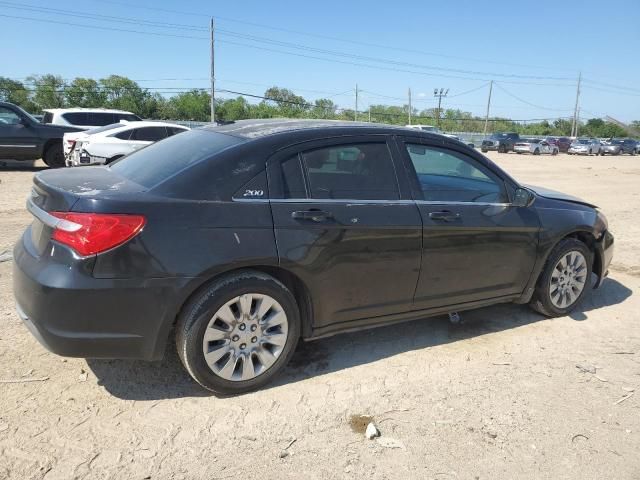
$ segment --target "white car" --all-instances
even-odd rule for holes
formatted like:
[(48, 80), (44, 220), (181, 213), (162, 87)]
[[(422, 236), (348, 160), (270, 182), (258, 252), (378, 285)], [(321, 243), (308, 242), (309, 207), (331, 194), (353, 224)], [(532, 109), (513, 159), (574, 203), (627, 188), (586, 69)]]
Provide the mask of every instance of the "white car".
[(128, 111), (96, 108), (69, 108), (67, 109), (45, 109), (43, 118), (41, 123), (50, 124), (72, 126), (79, 128), (90, 129), (120, 122), (121, 120), (132, 121), (141, 121), (140, 117)]
[(93, 134), (99, 133), (104, 131), (111, 130), (115, 128), (119, 128), (128, 123), (129, 122), (123, 121), (120, 123), (116, 123), (108, 125), (87, 130), (79, 131), (75, 132), (68, 132), (63, 135), (63, 152), (66, 159), (70, 155), (74, 148), (76, 143), (81, 139)]
[(550, 143), (545, 140), (533, 138), (520, 138), (514, 145), (514, 151), (519, 154), (526, 153), (530, 153), (534, 155), (547, 154), (556, 155), (560, 152), (557, 146)]
[(111, 128), (77, 139), (73, 150), (66, 160), (67, 166), (78, 166), (107, 164), (137, 150), (155, 142), (176, 134), (189, 130), (189, 128), (177, 124), (149, 121), (142, 121), (123, 124), (116, 128)]
[(415, 129), (432, 133), (441, 134), (442, 134), (442, 131), (437, 127), (429, 125), (405, 125), (406, 129), (407, 128)]

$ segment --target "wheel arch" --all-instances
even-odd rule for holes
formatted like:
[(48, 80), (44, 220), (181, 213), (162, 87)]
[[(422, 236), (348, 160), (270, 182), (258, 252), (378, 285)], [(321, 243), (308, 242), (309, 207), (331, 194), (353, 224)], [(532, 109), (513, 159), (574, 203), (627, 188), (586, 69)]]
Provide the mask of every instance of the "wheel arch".
[(313, 324), (313, 309), (310, 292), (306, 284), (296, 275), (290, 271), (279, 266), (269, 265), (243, 265), (242, 267), (230, 268), (215, 274), (208, 278), (204, 279), (195, 285), (192, 285), (189, 292), (183, 300), (173, 321), (174, 325), (182, 311), (192, 298), (208, 287), (212, 283), (224, 277), (241, 272), (252, 271), (263, 273), (271, 276), (282, 283), (292, 292), (300, 310), (301, 324), (301, 332), (303, 337), (307, 337), (311, 336)]
[(49, 148), (50, 148), (55, 145), (58, 144), (62, 145), (62, 139), (60, 138), (53, 138), (46, 140), (46, 141), (43, 146), (42, 149), (41, 155), (44, 157)]

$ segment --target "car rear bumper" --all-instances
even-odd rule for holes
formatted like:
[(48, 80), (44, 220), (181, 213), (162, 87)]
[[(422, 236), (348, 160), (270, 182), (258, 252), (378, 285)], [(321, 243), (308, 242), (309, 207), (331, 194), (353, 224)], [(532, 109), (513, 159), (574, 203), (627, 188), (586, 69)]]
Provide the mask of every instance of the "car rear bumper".
[(146, 279), (99, 279), (91, 276), (91, 269), (84, 264), (56, 261), (53, 255), (39, 259), (24, 247), (24, 237), (14, 248), (13, 283), (16, 304), (18, 313), (32, 334), (50, 351), (62, 356), (92, 358), (129, 358), (152, 360), (160, 359), (163, 355), (168, 334), (178, 310), (178, 293), (189, 280), (180, 278)]
[(594, 287), (594, 288), (598, 288), (608, 273), (608, 271), (614, 252), (614, 236), (607, 230), (595, 244), (596, 254), (599, 260), (598, 264), (599, 266), (598, 270), (593, 272), (598, 276), (598, 280)]
[(481, 150), (486, 151), (497, 151), (498, 149), (498, 145), (486, 145), (482, 144), (481, 146)]

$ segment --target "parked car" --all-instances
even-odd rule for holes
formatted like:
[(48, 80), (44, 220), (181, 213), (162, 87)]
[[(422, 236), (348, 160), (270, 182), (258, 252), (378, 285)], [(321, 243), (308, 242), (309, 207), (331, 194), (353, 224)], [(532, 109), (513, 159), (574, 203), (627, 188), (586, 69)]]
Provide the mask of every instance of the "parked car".
[(178, 353), (189, 374), (204, 387), (221, 394), (242, 393), (265, 385), (287, 364), (300, 338), (307, 339), (505, 302), (527, 303), (547, 317), (563, 316), (571, 312), (591, 288), (591, 272), (597, 276), (596, 287), (602, 283), (613, 255), (613, 240), (603, 213), (590, 203), (561, 193), (522, 185), (480, 153), (442, 136), (390, 126), (313, 120), (249, 120), (188, 131), (144, 148), (108, 166), (40, 172), (36, 174), (28, 208), (34, 219), (14, 248), (13, 288), (19, 313), (30, 330), (51, 351), (65, 356), (160, 359), (174, 328)]
[(69, 156), (74, 149), (77, 142), (81, 139), (87, 138), (88, 136), (117, 128), (119, 128), (128, 123), (129, 122), (124, 121), (121, 123), (117, 123), (91, 129), (65, 133), (63, 136), (63, 150), (67, 165), (69, 165)]
[(176, 134), (190, 130), (186, 127), (171, 123), (143, 121), (121, 124), (113, 128), (103, 128), (98, 131), (75, 140), (72, 150), (66, 161), (67, 166), (80, 166), (102, 164), (107, 164), (148, 145)]
[(59, 167), (64, 166), (64, 156), (62, 146), (62, 137), (65, 132), (77, 131), (78, 128), (49, 125), (43, 125), (28, 113), (16, 105), (5, 102), (0, 102), (0, 160), (36, 160), (41, 158), (50, 167)]
[(589, 155), (593, 154), (598, 155), (601, 149), (601, 145), (599, 140), (591, 138), (577, 138), (571, 145), (567, 153), (571, 155), (576, 154), (582, 154)]
[(520, 138), (517, 133), (495, 133), (481, 143), (481, 151), (486, 153), (487, 151), (492, 150), (502, 153), (506, 153), (510, 151), (514, 151), (514, 145)]
[(441, 134), (442, 132), (439, 128), (434, 126), (428, 125), (417, 125), (413, 124), (415, 125), (405, 125), (406, 128), (410, 128), (432, 133), (437, 133)]
[(557, 146), (560, 152), (567, 152), (572, 142), (568, 137), (547, 137), (545, 140), (549, 143)]
[(521, 138), (514, 146), (514, 151), (519, 154), (526, 153), (530, 153), (534, 155), (547, 154), (556, 155), (560, 152), (558, 146), (551, 144), (545, 140), (533, 138)]
[(621, 142), (608, 141), (606, 142), (601, 142), (600, 154), (604, 156), (605, 155), (619, 155), (622, 149)]
[(74, 126), (83, 129), (89, 129), (120, 122), (121, 120), (132, 121), (139, 121), (142, 119), (131, 112), (119, 110), (95, 108), (70, 108), (66, 109), (44, 109), (44, 116), (41, 123), (70, 126)]
[(635, 155), (637, 152), (637, 142), (632, 139), (628, 139), (614, 138), (610, 140), (610, 144), (619, 146), (619, 154), (626, 154)]

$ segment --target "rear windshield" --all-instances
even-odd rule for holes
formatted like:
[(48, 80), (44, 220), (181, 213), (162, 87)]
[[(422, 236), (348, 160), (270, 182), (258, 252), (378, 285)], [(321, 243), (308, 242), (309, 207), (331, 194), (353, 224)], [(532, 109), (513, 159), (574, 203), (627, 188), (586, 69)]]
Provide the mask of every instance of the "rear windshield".
[(148, 188), (155, 186), (184, 169), (201, 161), (207, 159), (229, 147), (243, 142), (243, 140), (229, 135), (203, 130), (191, 130), (155, 143), (133, 153), (112, 164), (111, 168), (120, 175), (132, 181)]
[(107, 125), (87, 130), (87, 131), (84, 132), (89, 135), (106, 131), (116, 128), (120, 128), (124, 125), (120, 123), (114, 123)]

